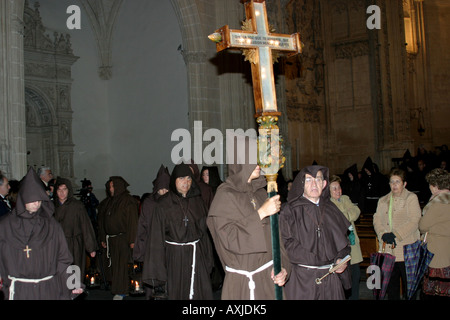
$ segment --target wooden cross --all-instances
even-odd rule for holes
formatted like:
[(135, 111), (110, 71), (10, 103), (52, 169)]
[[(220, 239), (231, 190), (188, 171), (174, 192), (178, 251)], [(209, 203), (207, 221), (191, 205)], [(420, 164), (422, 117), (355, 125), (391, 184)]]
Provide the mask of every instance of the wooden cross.
[[(287, 54), (289, 56), (299, 54), (302, 50), (299, 33), (288, 35), (272, 33), (268, 24), (265, 0), (240, 0), (245, 5), (246, 19), (242, 30), (231, 30), (227, 25), (215, 31), (209, 38), (214, 41), (218, 52), (227, 49), (238, 49), (243, 50), (247, 60), (251, 61), (254, 97), (257, 122), (259, 123), (258, 162), (263, 170), (268, 183), (267, 188), (269, 198), (277, 195), (277, 186), (276, 181), (279, 170), (284, 162), (280, 146), (281, 142), (278, 135), (278, 128), (277, 124), (278, 118), (281, 114), (277, 107), (276, 93), (273, 69), (274, 52)], [(270, 215), (273, 261), (275, 274), (281, 273), (281, 255), (279, 237), (278, 214)], [(282, 288), (275, 284), (275, 296), (277, 300), (282, 300)]]
[(29, 252), (33, 250), (27, 246), (29, 245), (26, 245), (26, 249), (23, 249), (24, 253), (25, 251), (28, 259), (29, 257)]
[(247, 19), (244, 23), (244, 28), (249, 30), (231, 30), (227, 25), (215, 31), (209, 38), (216, 42), (216, 47), (218, 52), (226, 49), (244, 49), (247, 58), (251, 63), (255, 105), (256, 113), (255, 118), (266, 115), (279, 116), (277, 105), (275, 85), (273, 70), (273, 52), (275, 51), (286, 54), (290, 56), (301, 53), (301, 45), (299, 32), (291, 35), (271, 33), (268, 24), (265, 0), (241, 0), (241, 3), (245, 3), (245, 10)]

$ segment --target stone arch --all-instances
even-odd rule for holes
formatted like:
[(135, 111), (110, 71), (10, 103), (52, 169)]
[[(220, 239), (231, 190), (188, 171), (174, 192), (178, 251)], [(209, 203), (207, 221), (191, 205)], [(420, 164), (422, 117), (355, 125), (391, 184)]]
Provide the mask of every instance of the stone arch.
[(48, 98), (36, 88), (25, 86), (25, 93), (26, 124), (27, 158), (27, 166), (37, 168), (42, 165), (49, 166), (54, 170), (56, 169), (58, 163), (56, 158), (53, 146), (58, 145), (58, 140), (57, 129), (55, 113)]
[(203, 37), (202, 29), (203, 29), (201, 24), (202, 20), (199, 13), (199, 7), (196, 1), (188, 0), (171, 0), (171, 2), (179, 22), (180, 30), (182, 34), (183, 44), (182, 44), (184, 52), (189, 53), (204, 53), (205, 55), (206, 50), (205, 45), (205, 41)]

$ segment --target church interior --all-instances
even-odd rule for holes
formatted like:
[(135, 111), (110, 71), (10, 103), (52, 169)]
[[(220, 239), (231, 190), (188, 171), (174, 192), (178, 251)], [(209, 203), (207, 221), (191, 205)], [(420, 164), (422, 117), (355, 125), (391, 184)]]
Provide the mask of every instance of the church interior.
[[(161, 163), (172, 169), (171, 153), (179, 141), (174, 141), (173, 131), (182, 128), (192, 132), (192, 145), (207, 146), (210, 142), (193, 138), (194, 122), (201, 123), (202, 133), (211, 128), (220, 130), (256, 128), (250, 63), (238, 52), (228, 51), (218, 52), (207, 36), (223, 25), (239, 30), (245, 18), (244, 6), (237, 0), (195, 1), (51, 0), (2, 1), (2, 22), (1, 80), (2, 85), (0, 170), (12, 179), (20, 179), (29, 167), (50, 166), (54, 174), (70, 178), (77, 186), (85, 178), (90, 179), (100, 198), (104, 196), (104, 184), (111, 175), (121, 175), (129, 182), (131, 193), (140, 195), (151, 190), (151, 184)], [(448, 52), (450, 3), (444, 0), (369, 1), (365, 0), (271, 0), (266, 2), (269, 25), (278, 33), (289, 34), (299, 32), (303, 48), (301, 54), (290, 58), (281, 58), (274, 65), (276, 92), (286, 162), (282, 172), (285, 179), (291, 179), (294, 172), (314, 162), (328, 166), (332, 173), (340, 174), (354, 163), (360, 169), (368, 156), (385, 174), (408, 149), (414, 157), (420, 145), (430, 152), (439, 153), (441, 145), (448, 145), (449, 129), (448, 87), (450, 80), (450, 62)], [(374, 18), (368, 8), (372, 4), (379, 8), (378, 28), (368, 28), (369, 20)], [(218, 164), (222, 178), (226, 178), (226, 165)]]
[[(164, 1), (132, 0), (0, 0), (0, 171), (11, 179), (21, 180), (29, 167), (49, 166), (55, 175), (68, 178), (79, 188), (83, 179), (89, 179), (99, 200), (105, 197), (105, 182), (112, 176), (122, 176), (129, 184), (130, 194), (142, 195), (153, 190), (152, 183), (161, 164), (173, 170), (173, 148), (180, 142), (174, 134), (178, 128), (191, 132), (191, 150), (203, 149), (212, 142), (202, 135), (207, 129), (217, 129), (225, 135), (226, 129), (257, 129), (250, 62), (238, 51), (218, 51), (207, 36), (224, 25), (240, 30), (246, 17), (243, 4), (238, 0), (176, 0)], [(329, 167), (332, 174), (341, 174), (355, 163), (360, 171), (369, 156), (385, 175), (409, 152), (414, 158), (421, 148), (436, 156), (448, 149), (450, 133), (449, 117), (450, 53), (450, 0), (266, 0), (269, 26), (281, 34), (300, 33), (302, 53), (291, 57), (280, 57), (273, 66), (280, 128), (286, 162), (281, 174), (287, 182), (303, 167), (316, 163)], [(359, 225), (364, 257), (373, 251), (373, 231), (370, 219)], [(217, 163), (223, 181), (228, 170), (223, 163)], [(212, 164), (199, 161), (199, 167)], [(194, 132), (200, 123), (202, 132)], [(379, 10), (368, 10), (372, 5)]]

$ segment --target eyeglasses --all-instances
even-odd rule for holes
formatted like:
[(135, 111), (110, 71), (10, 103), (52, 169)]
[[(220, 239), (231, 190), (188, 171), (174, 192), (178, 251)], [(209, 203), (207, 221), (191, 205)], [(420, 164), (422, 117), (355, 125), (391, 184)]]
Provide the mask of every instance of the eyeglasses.
[(314, 178), (310, 177), (306, 177), (305, 179), (305, 183), (307, 184), (311, 184), (314, 180), (317, 184), (319, 184), (323, 183), (324, 180), (323, 177), (318, 177)]
[(403, 182), (400, 180), (392, 180), (394, 181), (389, 181), (389, 184), (394, 185), (401, 185)]

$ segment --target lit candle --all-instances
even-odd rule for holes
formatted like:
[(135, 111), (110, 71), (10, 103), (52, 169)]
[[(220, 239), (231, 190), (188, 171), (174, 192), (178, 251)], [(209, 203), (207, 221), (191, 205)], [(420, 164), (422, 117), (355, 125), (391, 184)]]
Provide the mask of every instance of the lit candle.
[(137, 280), (135, 283), (135, 290), (138, 291), (140, 290), (139, 283)]
[(90, 282), (91, 285), (94, 285), (95, 284), (95, 280), (94, 277), (91, 277)]

